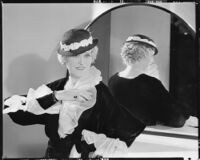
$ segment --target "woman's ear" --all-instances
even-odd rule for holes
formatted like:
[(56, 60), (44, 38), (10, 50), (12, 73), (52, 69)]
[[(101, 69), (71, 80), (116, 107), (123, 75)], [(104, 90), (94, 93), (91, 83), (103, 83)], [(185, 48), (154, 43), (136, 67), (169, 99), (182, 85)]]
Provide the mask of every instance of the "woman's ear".
[(96, 60), (93, 56), (92, 59), (91, 65), (92, 67), (95, 63), (95, 59)]

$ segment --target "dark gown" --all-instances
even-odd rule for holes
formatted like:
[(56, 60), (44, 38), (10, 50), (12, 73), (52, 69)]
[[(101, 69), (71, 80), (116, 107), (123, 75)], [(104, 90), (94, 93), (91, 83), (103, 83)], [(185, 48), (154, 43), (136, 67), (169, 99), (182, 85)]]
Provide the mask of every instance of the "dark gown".
[[(81, 157), (88, 157), (89, 152), (95, 151), (94, 143), (89, 145), (83, 140), (81, 140), (81, 133), (83, 129), (84, 129), (98, 133), (102, 133), (111, 138), (118, 138), (123, 141), (129, 146), (131, 145), (134, 140), (144, 129), (145, 125), (135, 118), (133, 114), (123, 106), (116, 103), (113, 98), (107, 86), (106, 86), (101, 82), (96, 86), (97, 94), (96, 101), (95, 105), (91, 108), (83, 112), (78, 121), (78, 125), (75, 129), (73, 133), (69, 135), (64, 138), (60, 138), (58, 134), (58, 126), (59, 114), (48, 114), (36, 115), (29, 112), (25, 112), (21, 110), (14, 113), (9, 113), (9, 115), (14, 122), (18, 124), (23, 125), (41, 124), (45, 126), (45, 133), (49, 138), (48, 147), (46, 153), (46, 158), (68, 158), (73, 145), (75, 144), (77, 151), (81, 153)], [(42, 108), (46, 109), (51, 106), (55, 103), (51, 93), (43, 97), (37, 99)], [(57, 90), (63, 90), (66, 82), (68, 79), (67, 77), (53, 82), (46, 85), (54, 91)], [(3, 106), (6, 108), (7, 106)]]
[(146, 125), (154, 125), (158, 123), (169, 126), (174, 127), (182, 127), (187, 119), (189, 118), (190, 114), (190, 110), (188, 105), (182, 103), (177, 100), (175, 100), (165, 88), (162, 84), (161, 81), (153, 77), (151, 77), (145, 74), (141, 74), (133, 79), (128, 79), (121, 77), (116, 72), (109, 80), (108, 86), (110, 90), (117, 102), (121, 104), (127, 108), (135, 117), (141, 121)]

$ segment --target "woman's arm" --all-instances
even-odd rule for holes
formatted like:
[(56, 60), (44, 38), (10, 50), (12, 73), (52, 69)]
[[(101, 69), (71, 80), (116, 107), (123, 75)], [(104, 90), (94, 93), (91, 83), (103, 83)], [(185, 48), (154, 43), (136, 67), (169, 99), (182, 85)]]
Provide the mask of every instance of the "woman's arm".
[(116, 102), (115, 101), (109, 91), (107, 86), (106, 86), (102, 83), (100, 83), (100, 84), (96, 86), (97, 92), (97, 102), (96, 100), (97, 109), (94, 113), (98, 112), (99, 116), (97, 124), (98, 125), (97, 130), (93, 131), (92, 129), (84, 130), (82, 132), (82, 142), (85, 144), (84, 147), (86, 149), (87, 153), (92, 152), (94, 152), (94, 155), (106, 156), (111, 155), (117, 153), (124, 153), (134, 140), (144, 129), (145, 125), (136, 119), (135, 118), (131, 113), (122, 106)]
[[(52, 106), (55, 104), (59, 101), (66, 100), (70, 100), (74, 101), (74, 100), (78, 101), (83, 102), (90, 99), (91, 97), (91, 93), (86, 91), (71, 90), (67, 91), (63, 90), (65, 82), (65, 79), (61, 79), (48, 84), (40, 86), (37, 90), (30, 89), (28, 95), (23, 96), (18, 96), (17, 100), (15, 97), (15, 102), (11, 105), (8, 107), (14, 108), (14, 113), (9, 114), (12, 119), (17, 123), (24, 125), (34, 124), (38, 123), (40, 124), (44, 123), (46, 110), (49, 109), (54, 109), (46, 113), (50, 113), (53, 114), (57, 113), (59, 108), (56, 106)], [(25, 97), (27, 97), (25, 102), (22, 106), (22, 103), (21, 99)], [(18, 105), (16, 105), (16, 99)], [(51, 107), (55, 107), (54, 108), (49, 108)], [(5, 106), (5, 108), (7, 107), (9, 106)]]
[[(18, 124), (23, 125), (41, 124), (45, 124), (46, 119), (48, 115), (47, 114), (37, 115), (34, 114), (28, 111), (20, 110), (19, 109), (19, 105), (25, 106), (25, 105), (27, 102), (27, 95), (22, 95), (24, 96), (18, 96), (18, 98), (14, 98), (16, 99), (12, 102), (13, 95), (12, 97), (9, 97), (4, 100), (4, 109), (5, 109), (9, 107), (14, 107), (16, 111), (8, 113), (8, 114), (13, 121)], [(47, 94), (49, 95), (44, 96), (34, 100), (33, 98), (32, 103), (32, 104), (34, 103), (38, 104), (39, 103), (41, 108), (50, 107), (50, 105), (54, 104), (53, 98), (51, 94)], [(48, 87), (53, 90), (59, 87), (63, 80), (60, 80), (47, 84)], [(10, 99), (10, 104), (11, 102), (13, 103), (9, 105), (6, 103), (5, 102)], [(24, 101), (25, 99), (25, 102), (22, 102)], [(18, 107), (17, 105), (15, 104), (18, 104)], [(22, 100), (20, 99), (23, 99), (23, 101)]]
[(160, 114), (158, 116), (159, 120), (165, 125), (173, 127), (182, 127), (185, 123), (185, 121), (189, 118), (190, 114), (190, 107), (186, 104), (182, 102), (181, 102), (173, 97), (172, 96), (165, 88), (160, 81), (156, 79), (156, 80), (153, 81), (154, 83), (155, 84), (148, 86), (152, 88), (149, 90), (149, 94), (151, 94), (158, 103), (157, 102), (158, 109)]
[[(13, 112), (15, 110), (12, 110), (12, 112), (8, 113), (8, 114), (13, 121), (18, 124), (23, 125), (40, 124), (44, 124), (46, 119), (46, 116), (48, 115), (35, 115), (29, 112), (21, 110), (19, 110), (18, 111), (17, 106), (11, 106), (14, 107), (17, 109), (14, 109), (17, 111)], [(22, 99), (26, 99), (26, 98), (25, 94), (24, 96), (18, 96), (17, 100), (16, 98), (15, 101), (16, 105), (18, 105), (23, 102), (20, 100)], [(6, 109), (10, 107), (10, 106), (4, 105), (4, 109)], [(9, 98), (13, 98), (11, 97), (7, 98), (6, 97), (5, 101), (9, 99)], [(22, 105), (24, 104), (20, 104)]]
[(136, 137), (144, 130), (145, 126), (142, 122), (135, 118), (135, 117), (127, 108), (120, 104), (116, 102), (116, 101), (111, 94), (107, 86), (102, 83), (100, 88), (101, 98), (103, 102), (104, 106), (104, 111), (103, 118), (105, 121), (106, 135), (112, 138), (118, 138), (123, 141), (125, 141), (128, 146), (130, 146)]
[(41, 124), (45, 124), (47, 118), (47, 114), (37, 115), (33, 114), (29, 112), (25, 112), (21, 110), (18, 111), (14, 113), (8, 113), (8, 114), (13, 121), (18, 124), (22, 125), (26, 125)]

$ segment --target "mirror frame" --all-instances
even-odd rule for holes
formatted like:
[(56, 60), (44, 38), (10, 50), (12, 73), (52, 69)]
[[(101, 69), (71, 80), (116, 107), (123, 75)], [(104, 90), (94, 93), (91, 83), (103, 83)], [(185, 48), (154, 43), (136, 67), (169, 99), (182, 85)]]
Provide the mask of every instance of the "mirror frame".
[(165, 8), (151, 4), (137, 3), (132, 3), (128, 4), (124, 4), (114, 7), (110, 9), (109, 9), (98, 16), (88, 24), (85, 28), (85, 29), (89, 29), (90, 26), (103, 16), (108, 13), (114, 10), (125, 7), (134, 6), (143, 6), (152, 7), (158, 9), (159, 9), (168, 13), (174, 16), (178, 19), (181, 20), (181, 21), (189, 30), (193, 37), (195, 37), (195, 33), (196, 34), (194, 30), (188, 25), (189, 24), (182, 19), (184, 18), (182, 18), (175, 13)]

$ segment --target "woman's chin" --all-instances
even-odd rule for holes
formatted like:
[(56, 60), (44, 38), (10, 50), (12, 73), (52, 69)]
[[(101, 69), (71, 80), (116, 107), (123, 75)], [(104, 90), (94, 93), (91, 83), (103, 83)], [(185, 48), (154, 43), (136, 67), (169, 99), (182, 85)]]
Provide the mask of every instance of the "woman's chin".
[(83, 71), (80, 71), (72, 75), (75, 76), (73, 77), (79, 78), (83, 77), (87, 75), (87, 72)]

